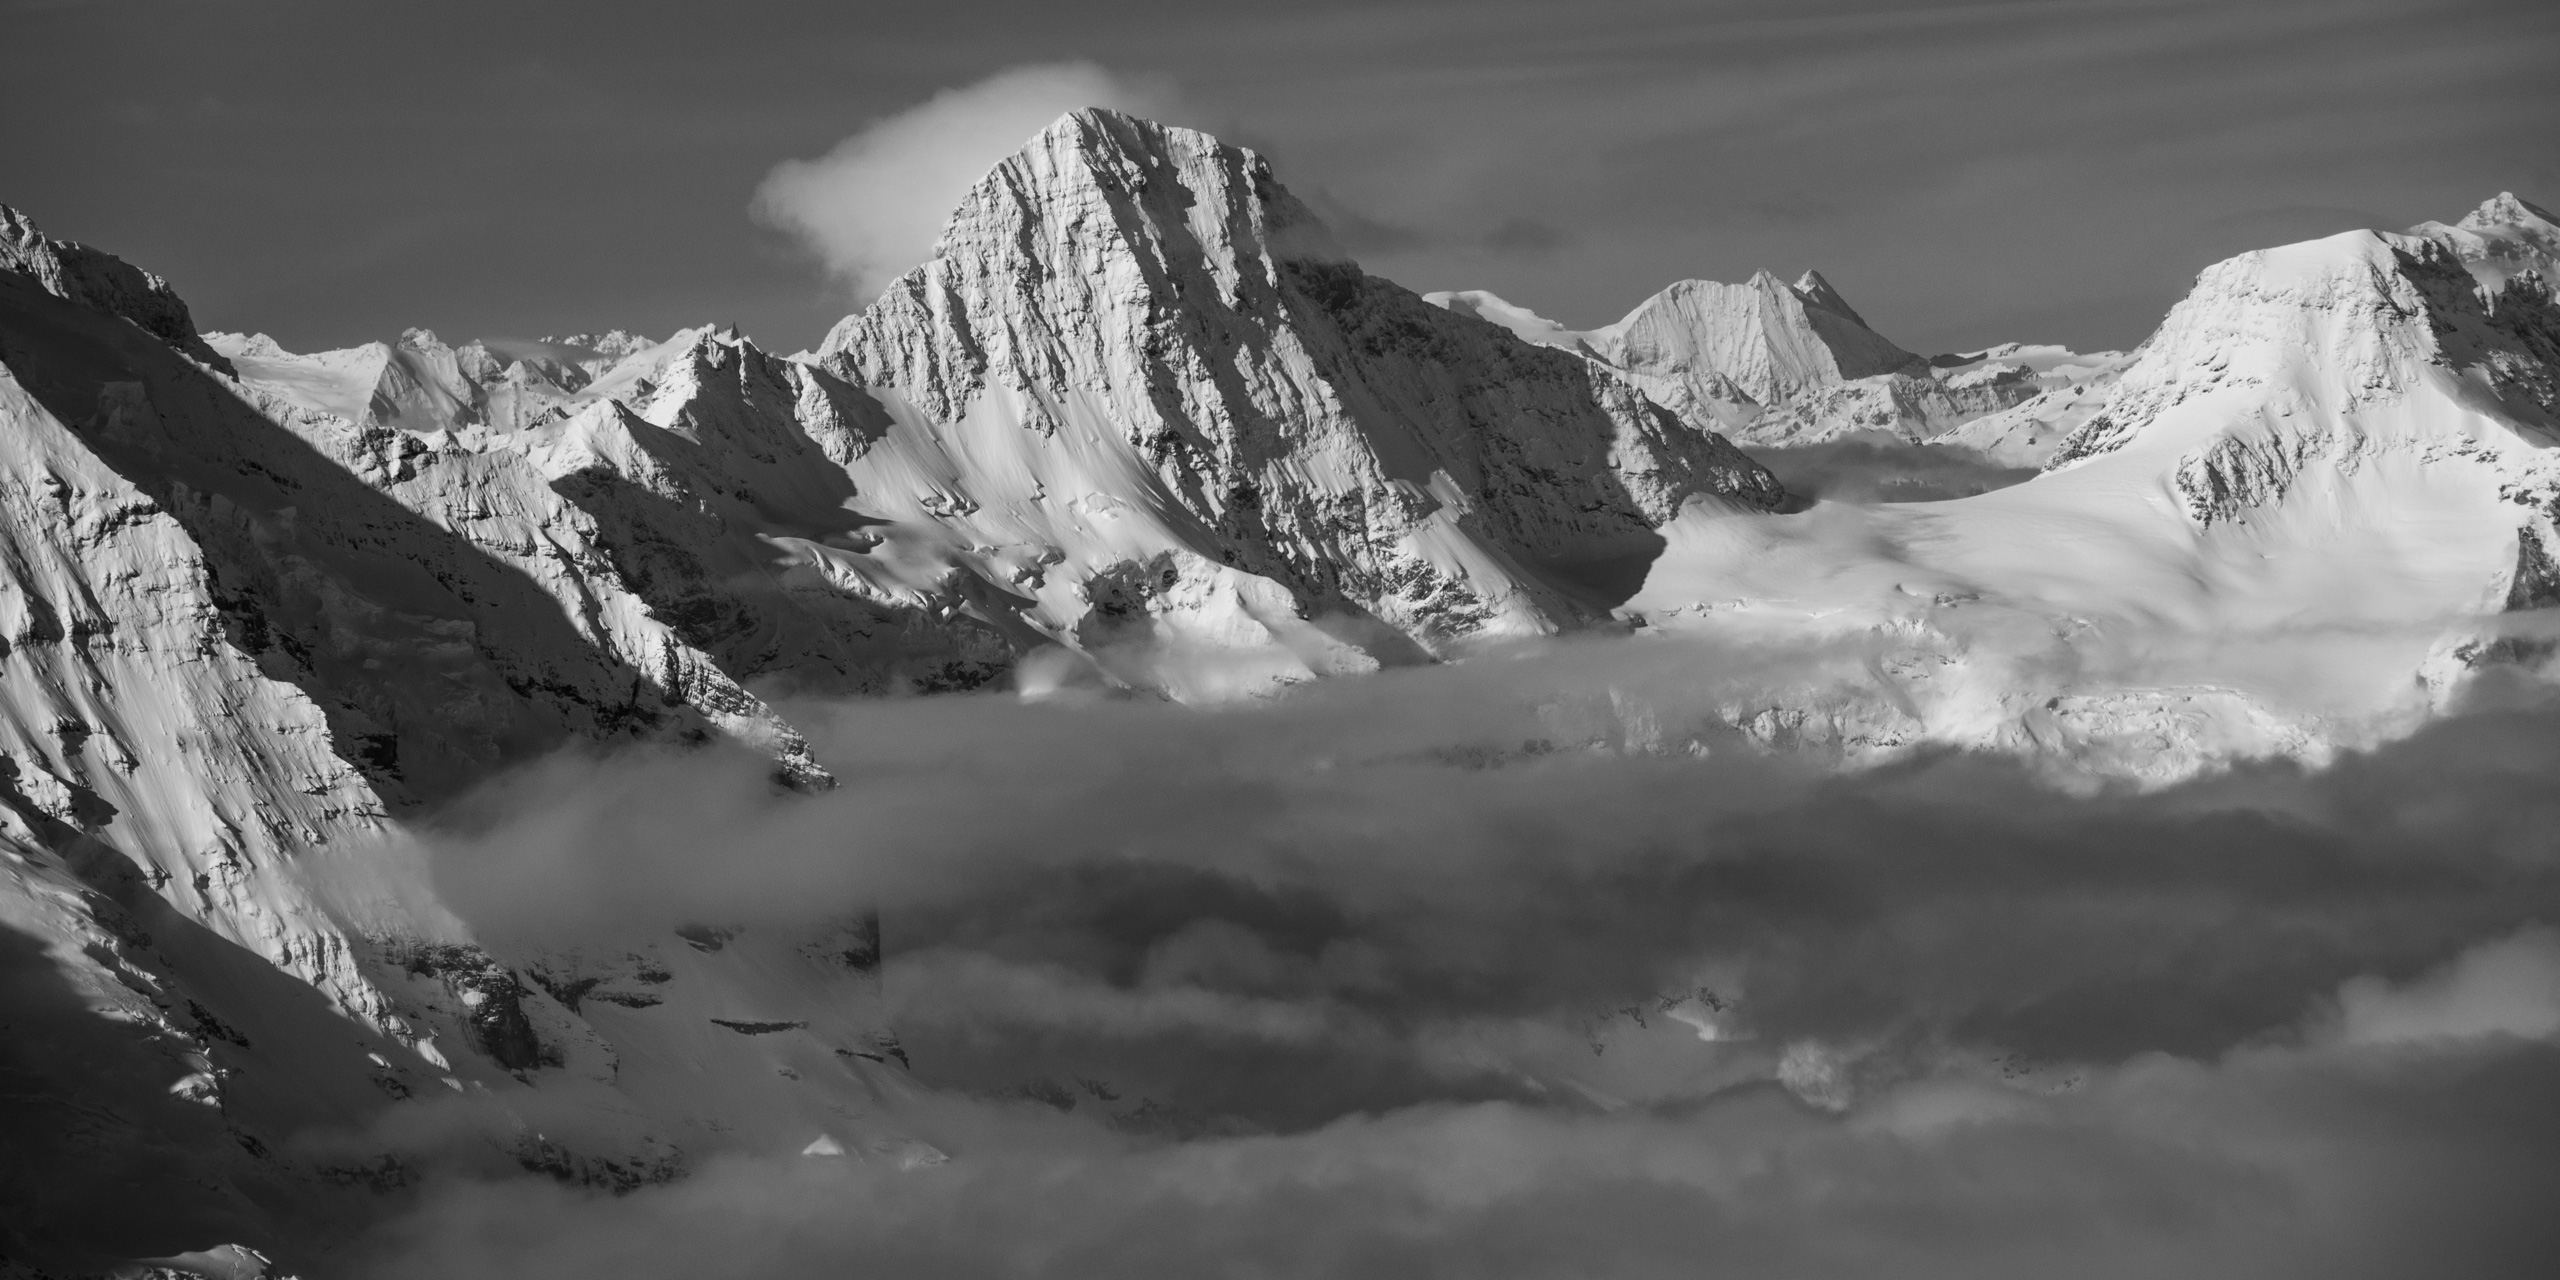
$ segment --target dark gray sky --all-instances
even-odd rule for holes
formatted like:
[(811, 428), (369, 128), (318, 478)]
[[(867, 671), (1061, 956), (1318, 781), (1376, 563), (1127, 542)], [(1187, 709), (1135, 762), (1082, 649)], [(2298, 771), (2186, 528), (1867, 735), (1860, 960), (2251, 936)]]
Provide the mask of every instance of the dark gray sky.
[(855, 300), (805, 249), (748, 214), (763, 176), (936, 94), (1018, 65), (1079, 58), (1158, 87), (1180, 119), (1270, 152), (1288, 183), (1335, 214), (1366, 266), (1416, 288), (1485, 287), (1574, 325), (1604, 323), (1671, 279), (1819, 268), (1888, 335), (1924, 352), (2016, 339), (2117, 347), (2140, 339), (2203, 264), (2243, 249), (2359, 226), (2455, 217), (2499, 189), (2560, 203), (2560, 5), (2546, 0), (2044, 0), (1941, 4), (1929, 0), (1202, 3), (829, 3), (818, 0), (371, 3), (360, 0), (0, 0), (0, 195), (56, 234), (90, 242), (171, 277), (206, 327), (265, 330), (297, 349), (353, 344), (421, 323), (454, 338), (733, 321), (780, 350), (813, 343)]

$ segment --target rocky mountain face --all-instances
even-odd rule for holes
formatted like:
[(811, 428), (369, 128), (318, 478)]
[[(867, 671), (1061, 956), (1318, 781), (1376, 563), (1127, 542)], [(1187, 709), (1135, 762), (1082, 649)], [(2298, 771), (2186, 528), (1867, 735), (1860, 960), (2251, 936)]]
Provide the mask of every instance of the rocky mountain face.
[[(568, 743), (731, 740), (767, 756), (778, 779), (806, 789), (829, 782), (792, 729), (658, 611), (669, 589), (624, 567), (632, 524), (603, 522), (578, 504), (577, 458), (478, 448), (455, 435), (313, 412), (195, 357), (192, 332), (172, 341), (115, 308), (137, 296), (0, 271), (0, 564), (6, 564), (0, 657), (0, 924), (39, 953), (36, 1009), (12, 1131), (65, 1153), (42, 1185), (7, 1186), (13, 1206), (59, 1204), (58, 1241), (124, 1241), (176, 1232), (176, 1245), (273, 1235), (279, 1214), (398, 1184), (405, 1175), (389, 1150), (286, 1158), (281, 1140), (316, 1124), (360, 1132), (399, 1101), (440, 1091), (501, 1106), (514, 1094), (563, 1098), (561, 1119), (540, 1142), (498, 1135), (498, 1149), (577, 1179), (612, 1183), (672, 1174), (682, 1127), (755, 1117), (790, 1133), (815, 1120), (751, 1102), (777, 1052), (826, 1063), (837, 1106), (874, 1096), (863, 1074), (884, 1061), (866, 950), (783, 936), (688, 961), (679, 939), (644, 939), (591, 958), (532, 941), (492, 947), (394, 872), (399, 820)], [(619, 1056), (741, 1010), (814, 1032), (728, 1065), (743, 1093), (688, 1093), (647, 1108)], [(647, 1003), (679, 1012), (616, 1027), (621, 1007), (580, 1006), (579, 993), (634, 965), (681, 988)], [(79, 1120), (101, 1085), (67, 1070), (135, 1084), (103, 1121)], [(139, 1208), (93, 1181), (135, 1178), (168, 1191)], [(52, 1053), (47, 1035), (86, 1042), (80, 1053)]]
[(232, 372), (222, 357), (209, 348), (197, 330), (186, 306), (162, 278), (138, 269), (120, 259), (79, 244), (50, 238), (16, 209), (0, 206), (0, 270), (25, 275), (44, 291), (83, 309), (121, 317), (220, 372)]
[[(2110, 401), (2065, 441), (2048, 466), (2058, 471), (2138, 445), (2182, 444), (2173, 480), (2190, 518), (2207, 527), (2283, 501), (2299, 477), (2327, 468), (2350, 471), (2362, 460), (2402, 450), (2478, 458), (2517, 478), (2540, 468), (2560, 407), (2552, 392), (2554, 309), (2543, 272), (2552, 259), (2515, 252), (2535, 228), (2485, 223), (2486, 217), (2525, 212), (2504, 196), (2470, 217), (2462, 234), (2360, 232), (2240, 256), (2209, 268), (2124, 373)], [(2252, 414), (2241, 422), (2215, 412), (2242, 398)]]
[(1360, 271), (1257, 156), (1194, 132), (1088, 111), (1055, 125), (968, 195), (929, 262), (827, 337), (817, 363), (847, 383), (868, 388), (900, 425), (868, 465), (865, 510), (978, 547), (955, 565), (1029, 598), (1021, 616), (1038, 631), (1089, 646), (1143, 621), (1167, 638), (1262, 642), (1319, 672), (1396, 661), (1482, 631), (1549, 632), (1595, 616), (1574, 570), (1658, 548), (1653, 531), (1695, 497), (1765, 510), (1784, 499), (1771, 477), (1713, 433), (1682, 422), (1610, 370), (1533, 346)]
[(2114, 397), (2065, 441), (2050, 464), (2056, 471), (2098, 465), (2161, 471), (2189, 521), (2207, 535), (2324, 510), (2349, 521), (2376, 510), (2485, 512), (2467, 524), (2508, 534), (2511, 559), (2485, 573), (2504, 608), (2532, 608), (2560, 600), (2559, 513), (2560, 313), (2550, 289), (2560, 239), (2546, 214), (2504, 194), (2451, 227), (2430, 222), (2405, 235), (2364, 232), (2249, 254), (2210, 267), (2128, 368)]
[(2519, 277), (2532, 272), (2548, 287), (2556, 263), (2560, 263), (2560, 217), (2509, 192), (2502, 192), (2452, 225), (2431, 221), (2410, 229), (2409, 234), (2442, 241), (2462, 260), (2486, 296), (2495, 297)]
[(1905, 351), (1874, 331), (1829, 282), (1811, 271), (1791, 285), (1764, 271), (1741, 285), (1691, 279), (1672, 284), (1608, 327), (1573, 332), (1480, 290), (1428, 295), (1439, 306), (1489, 319), (1531, 342), (1571, 350), (1620, 373), (1694, 424), (1719, 430), (1746, 446), (1786, 449), (1862, 436), (1963, 445), (2010, 465), (2040, 461), (2077, 420), (2073, 412), (2104, 389), (2121, 360), (2114, 352), (2082, 357), (2056, 347), (2008, 345), (1972, 355), (1927, 358)]

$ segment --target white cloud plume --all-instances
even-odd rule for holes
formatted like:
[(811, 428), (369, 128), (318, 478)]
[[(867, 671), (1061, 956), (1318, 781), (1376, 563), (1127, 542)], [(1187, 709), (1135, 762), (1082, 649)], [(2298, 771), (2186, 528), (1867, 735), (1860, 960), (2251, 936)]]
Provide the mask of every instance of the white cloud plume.
[(1118, 74), (1090, 62), (1073, 61), (1013, 67), (970, 85), (944, 90), (922, 104), (874, 122), (814, 160), (788, 160), (774, 167), (759, 188), (753, 208), (759, 219), (793, 234), (819, 256), (829, 272), (847, 280), (865, 302), (888, 283), (925, 259), (953, 208), (988, 171), (1061, 115), (1087, 107), (1106, 107), (1146, 115), (1165, 115), (1174, 105), (1173, 93), (1164, 84)]

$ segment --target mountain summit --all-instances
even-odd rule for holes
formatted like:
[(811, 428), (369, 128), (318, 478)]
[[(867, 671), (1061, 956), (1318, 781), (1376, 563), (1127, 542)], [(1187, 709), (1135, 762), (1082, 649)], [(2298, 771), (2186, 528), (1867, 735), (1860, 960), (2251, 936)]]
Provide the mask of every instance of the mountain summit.
[(1263, 630), (1310, 655), (1346, 644), (1378, 660), (1377, 622), (1431, 649), (1479, 630), (1547, 632), (1591, 616), (1572, 566), (1645, 553), (1656, 529), (1695, 497), (1769, 509), (1784, 499), (1774, 479), (1714, 434), (1682, 424), (1620, 376), (1440, 309), (1359, 269), (1259, 156), (1200, 134), (1094, 109), (1066, 116), (997, 168), (960, 205), (930, 260), (832, 333), (818, 355), (823, 367), (874, 392), (936, 462), (915, 461), (932, 492), (879, 492), (880, 514), (965, 527), (973, 544), (1013, 549), (1044, 566), (1026, 582), (1043, 629), (1066, 635), (1110, 583), (1109, 612), (1121, 618)]
[(1574, 351), (1621, 375), (1701, 430), (1714, 429), (1754, 447), (1799, 447), (1864, 435), (1922, 442), (1955, 441), (1957, 431), (1989, 416), (1999, 419), (1965, 431), (1962, 443), (2010, 462), (2042, 459), (2062, 433), (2054, 420), (2070, 415), (2122, 363), (2113, 353), (2084, 357), (2053, 347), (2007, 346), (1978, 354), (1924, 359), (1881, 336), (1820, 273), (1807, 272), (1792, 285), (1763, 270), (1741, 285), (1694, 279), (1673, 283), (1608, 327), (1574, 332), (1481, 290), (1430, 294), (1435, 304), (1502, 324), (1527, 342)]

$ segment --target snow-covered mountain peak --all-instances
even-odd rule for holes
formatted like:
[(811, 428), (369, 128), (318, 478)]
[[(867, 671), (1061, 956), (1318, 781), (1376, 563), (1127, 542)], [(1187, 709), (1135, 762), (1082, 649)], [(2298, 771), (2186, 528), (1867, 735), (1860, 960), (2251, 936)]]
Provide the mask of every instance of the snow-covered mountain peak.
[(2510, 192), (2500, 192), (2455, 224), (2465, 229), (2482, 230), (2511, 227), (2532, 229), (2546, 236), (2560, 236), (2560, 217)]
[[(2560, 601), (2560, 455), (2560, 312), (2538, 286), (2485, 296), (2455, 248), (2440, 237), (2359, 231), (2238, 256), (2207, 268), (2122, 375), (2113, 397), (2056, 454), (2054, 475), (2018, 488), (2089, 505), (2153, 503), (2182, 521), (2184, 530), (2159, 532), (2166, 546), (2185, 540), (2233, 574), (2255, 572), (2267, 593), (2306, 612), (2338, 606), (2313, 600), (2305, 584), (2392, 572), (2404, 574), (2399, 608), (2421, 598), (2442, 617)], [(2309, 566), (2280, 581), (2250, 564)], [(2357, 547), (2362, 569), (2349, 569), (2338, 547)]]
[(889, 440), (932, 485), (904, 479), (862, 509), (896, 519), (905, 493), (920, 490), (913, 516), (979, 547), (1021, 546), (1041, 569), (1010, 568), (996, 590), (1039, 598), (1024, 617), (1051, 636), (1077, 637), (1096, 609), (1159, 629), (1223, 613), (1249, 634), (1331, 617), (1437, 642), (1484, 629), (1546, 631), (1588, 615), (1589, 607), (1537, 566), (1633, 553), (1688, 499), (1705, 494), (1765, 508), (1783, 497), (1774, 480), (1713, 434), (1684, 427), (1614, 373), (1444, 310), (1359, 269), (1259, 156), (1202, 134), (1100, 110), (1065, 116), (986, 176), (953, 216), (934, 256), (829, 335), (817, 363), (914, 425)]
[(1828, 282), (1810, 273), (1794, 286), (1763, 269), (1742, 286), (1693, 279), (1674, 284), (1593, 337), (1603, 356), (1633, 366), (1664, 370), (1711, 369), (1728, 378), (1759, 403), (1769, 404), (1847, 381), (1926, 368), (1926, 361), (1873, 332)]
[(1575, 352), (1623, 374), (1687, 421), (1753, 446), (1793, 447), (1864, 434), (1957, 444), (2010, 465), (2037, 465), (2090, 411), (2124, 359), (2117, 352), (2082, 356), (2056, 347), (2004, 346), (1969, 357), (1925, 360), (1877, 334), (1826, 278), (1809, 270), (1791, 284), (1764, 269), (1740, 285), (1687, 279), (1662, 290), (1617, 323), (1597, 330), (1576, 332), (1485, 291), (1450, 291), (1425, 295), (1432, 304), (1499, 324), (1527, 342)]
[(2248, 392), (2257, 398), (2313, 402), (2337, 413), (2404, 395), (2441, 368), (2478, 365), (2507, 340), (2492, 330), (2461, 259), (2437, 238), (2356, 230), (2313, 241), (2245, 253), (2206, 268), (2126, 370), (2111, 402), (2068, 440), (2050, 465), (2058, 469), (2127, 446), (2168, 410), (2213, 392)]
[(2549, 211), (2504, 191), (2452, 225), (2431, 221), (2412, 228), (2409, 234), (2428, 237), (2446, 244), (2462, 259), (2485, 294), (2496, 295), (2513, 279), (2531, 273), (2541, 276), (2544, 289), (2560, 282), (2560, 222)]
[(1808, 270), (1791, 286), (1792, 291), (1808, 305), (1840, 316), (1863, 328), (1867, 327), (1865, 321), (1818, 271)]

